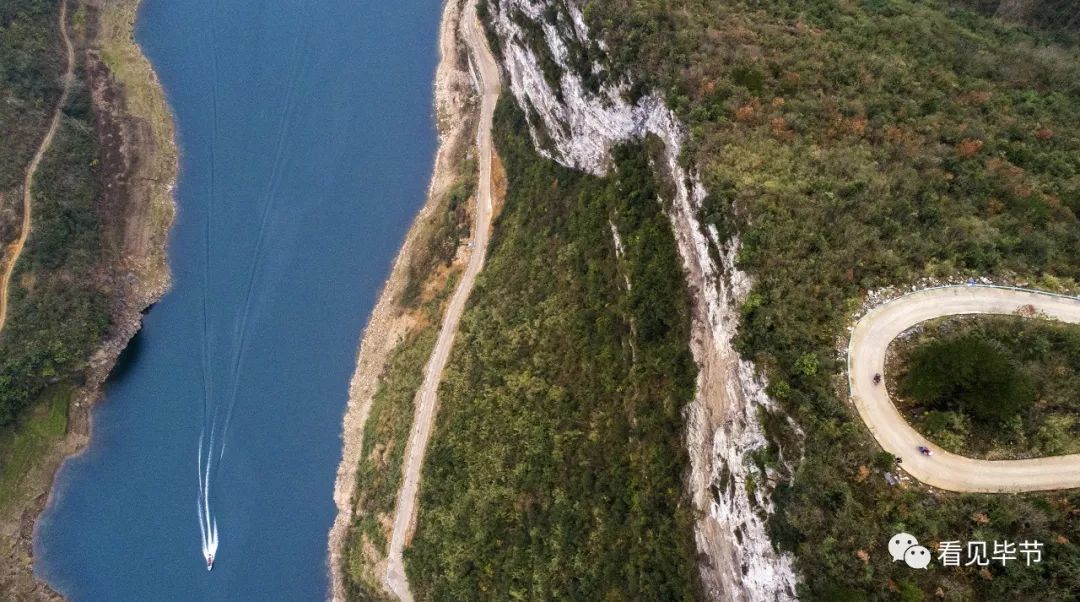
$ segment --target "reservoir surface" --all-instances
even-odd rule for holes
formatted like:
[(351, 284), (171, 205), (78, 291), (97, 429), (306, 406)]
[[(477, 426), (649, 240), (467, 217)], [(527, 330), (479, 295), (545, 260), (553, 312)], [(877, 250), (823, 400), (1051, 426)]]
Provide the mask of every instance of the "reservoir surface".
[[(406, 231), (424, 199), (437, 143), (431, 104), (436, 61), (439, 1), (381, 2), (369, 0), (145, 0), (135, 35), (156, 69), (176, 116), (182, 162), (176, 193), (178, 212), (169, 247), (174, 287), (145, 317), (144, 327), (122, 359), (93, 415), (93, 439), (84, 454), (69, 460), (58, 475), (52, 501), (40, 520), (35, 545), (37, 574), (72, 600), (323, 600), (328, 595), (327, 535), (335, 514), (332, 492), (341, 449), (339, 433), (360, 334)], [(203, 524), (218, 534), (213, 572), (206, 571)]]

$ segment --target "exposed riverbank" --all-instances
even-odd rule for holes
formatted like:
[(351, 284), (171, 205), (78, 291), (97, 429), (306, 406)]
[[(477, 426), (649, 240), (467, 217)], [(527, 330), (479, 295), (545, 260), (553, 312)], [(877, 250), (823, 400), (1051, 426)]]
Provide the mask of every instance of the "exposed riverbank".
[[(345, 600), (345, 563), (347, 541), (356, 506), (357, 470), (362, 458), (365, 432), (377, 392), (386, 385), (391, 361), (407, 343), (423, 337), (423, 331), (438, 328), (438, 321), (427, 320), (425, 306), (429, 306), (438, 317), (445, 306), (445, 292), (455, 281), (463, 262), (464, 238), (460, 239), (449, 266), (431, 265), (431, 249), (445, 243), (437, 238), (446, 234), (440, 227), (455, 187), (463, 184), (462, 166), (475, 146), (471, 136), (478, 110), (467, 57), (460, 36), (461, 0), (450, 0), (444, 4), (439, 37), (440, 59), (434, 83), (434, 102), (439, 133), (439, 146), (426, 202), (414, 221), (402, 246), (365, 329), (349, 391), (349, 398), (342, 429), (343, 450), (333, 495), (338, 512), (329, 537), (329, 562), (333, 599)], [(386, 563), (385, 552), (365, 543), (361, 554), (363, 566), (355, 569), (367, 574), (373, 585), (378, 583)], [(420, 308), (411, 307), (409, 288), (420, 289)], [(418, 272), (417, 267), (430, 264), (427, 273)], [(411, 287), (410, 279), (420, 279)], [(387, 522), (381, 517), (372, 517), (381, 522)]]
[(177, 174), (177, 156), (172, 119), (163, 92), (150, 65), (134, 42), (133, 30), (139, 0), (105, 0), (71, 4), (69, 22), (76, 45), (76, 60), (91, 94), (98, 139), (102, 193), (98, 201), (105, 242), (104, 272), (100, 276), (102, 287), (109, 292), (110, 326), (103, 340), (86, 364), (84, 382), (70, 397), (64, 434), (50, 441), (46, 449), (34, 459), (19, 483), (20, 497), (0, 515), (0, 540), (4, 545), (3, 573), (0, 577), (0, 592), (12, 599), (53, 599), (58, 595), (33, 577), (33, 532), (36, 519), (47, 502), (54, 475), (64, 459), (81, 451), (89, 440), (91, 406), (100, 398), (103, 384), (124, 348), (140, 327), (142, 312), (161, 297), (170, 285), (165, 246), (174, 211), (171, 191)]

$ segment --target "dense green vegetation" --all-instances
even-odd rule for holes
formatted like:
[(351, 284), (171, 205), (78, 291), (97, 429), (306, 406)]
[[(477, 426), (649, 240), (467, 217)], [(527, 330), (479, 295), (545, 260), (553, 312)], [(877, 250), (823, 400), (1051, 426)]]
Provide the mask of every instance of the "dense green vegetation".
[(900, 384), (900, 394), (911, 396), (923, 405), (942, 411), (957, 411), (965, 413), (985, 427), (1002, 427), (1035, 400), (1035, 391), (1030, 381), (1018, 366), (1010, 362), (1006, 350), (982, 338), (969, 336), (931, 343), (915, 352), (910, 368)]
[[(697, 596), (691, 508), (683, 493), (682, 480), (688, 467), (681, 410), (693, 395), (695, 371), (688, 349), (689, 315), (681, 269), (670, 227), (657, 201), (657, 191), (644, 145), (619, 149), (615, 174), (600, 180), (561, 167), (534, 154), (520, 111), (504, 97), (495, 114), (496, 142), (508, 176), (508, 197), (496, 226), (488, 261), (467, 308), (440, 393), (439, 415), (424, 471), (417, 535), (405, 555), (411, 584), (417, 599), (454, 600), (478, 599), (685, 600)], [(618, 228), (625, 250), (619, 258), (613, 242), (612, 227)]]
[(900, 394), (897, 403), (921, 432), (946, 448), (965, 454), (986, 457), (1033, 457), (1080, 452), (1080, 429), (1077, 424), (1080, 401), (1080, 328), (1073, 325), (1017, 317), (985, 316), (976, 318), (947, 318), (922, 326), (913, 337), (894, 342)]
[(21, 186), (25, 167), (36, 149), (61, 91), (60, 77), (64, 69), (64, 57), (57, 27), (57, 0), (5, 0), (0, 6), (0, 141), (0, 193), (13, 196)]
[(41, 393), (47, 384), (66, 378), (77, 378), (95, 344), (101, 339), (108, 324), (108, 309), (105, 295), (94, 279), (100, 251), (100, 220), (94, 211), (98, 182), (92, 162), (96, 152), (94, 134), (88, 127), (89, 115), (77, 116), (67, 115), (35, 179), (35, 210), (31, 236), (13, 278), (7, 324), (0, 334), (0, 424), (6, 424)]
[(0, 510), (6, 509), (10, 502), (37, 493), (21, 487), (23, 480), (55, 441), (65, 435), (67, 424), (67, 413), (73, 390), (70, 385), (58, 385), (48, 389), (32, 407), (21, 415), (18, 423), (0, 428), (0, 458), (5, 459), (0, 466)]
[[(78, 381), (85, 362), (108, 326), (108, 307), (103, 286), (97, 280), (101, 271), (101, 219), (95, 207), (101, 189), (97, 164), (97, 143), (89, 93), (81, 79), (75, 83), (54, 141), (38, 169), (33, 185), (34, 211), (30, 238), (15, 271), (10, 294), (8, 320), (0, 336), (0, 426), (8, 425), (52, 383), (59, 381)], [(8, 206), (21, 207), (21, 181), (30, 157), (40, 142), (58, 94), (59, 73), (63, 70), (63, 46), (56, 28), (57, 3), (21, 0), (0, 7), (0, 72), (4, 76), (2, 92), (9, 102), (0, 102), (0, 120), (6, 152), (22, 148), (13, 155), (0, 155), (0, 190), (8, 190)], [(26, 110), (25, 116), (6, 118), (3, 113), (13, 104)], [(23, 128), (41, 114), (40, 128)], [(18, 229), (7, 232), (12, 239)]]
[[(846, 390), (838, 349), (850, 314), (873, 288), (914, 283), (922, 276), (974, 275), (1023, 280), (1045, 288), (1073, 287), (1080, 274), (1080, 131), (1080, 64), (1075, 35), (1059, 28), (1051, 32), (1006, 25), (960, 4), (941, 0), (749, 0), (717, 3), (700, 0), (598, 0), (586, 3), (586, 22), (609, 47), (608, 82), (630, 73), (638, 83), (631, 94), (657, 89), (686, 123), (692, 137), (684, 158), (698, 166), (710, 195), (703, 216), (725, 236), (740, 234), (739, 266), (756, 279), (743, 311), (737, 348), (767, 375), (771, 393), (806, 432), (805, 455), (793, 482), (776, 490), (777, 510), (769, 524), (774, 543), (795, 553), (805, 599), (918, 599), (941, 591), (953, 599), (1070, 598), (1080, 589), (1078, 494), (1074, 492), (1017, 496), (934, 495), (920, 487), (889, 488), (878, 475), (863, 477), (879, 449), (842, 395)], [(899, 529), (918, 534), (920, 540), (1036, 538), (1048, 543), (1044, 562), (1036, 568), (912, 572), (890, 562), (884, 544)]]

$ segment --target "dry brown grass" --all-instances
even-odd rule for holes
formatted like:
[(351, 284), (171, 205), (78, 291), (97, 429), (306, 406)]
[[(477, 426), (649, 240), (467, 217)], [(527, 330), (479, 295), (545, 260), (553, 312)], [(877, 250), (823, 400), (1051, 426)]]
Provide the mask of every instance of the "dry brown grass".
[[(173, 117), (163, 90), (151, 65), (133, 38), (134, 25), (140, 0), (104, 0), (98, 21), (97, 42), (102, 60), (123, 88), (126, 111), (132, 119), (141, 121), (148, 125), (151, 143), (136, 151), (140, 156), (139, 179), (150, 184), (148, 219), (140, 228), (145, 242), (139, 246), (144, 256), (140, 258), (133, 258), (140, 267), (157, 272), (167, 268), (165, 260), (165, 241), (175, 213), (172, 191), (177, 175), (178, 155)], [(164, 273), (156, 273), (157, 278), (167, 278)]]

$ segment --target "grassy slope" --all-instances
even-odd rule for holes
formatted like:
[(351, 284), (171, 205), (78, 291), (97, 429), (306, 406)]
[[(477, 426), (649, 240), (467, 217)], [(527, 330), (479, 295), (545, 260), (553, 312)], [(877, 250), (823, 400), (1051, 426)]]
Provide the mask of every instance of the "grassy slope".
[(26, 502), (27, 495), (37, 495), (21, 486), (24, 478), (32, 470), (39, 458), (56, 439), (63, 437), (66, 431), (68, 406), (74, 389), (70, 386), (58, 385), (42, 394), (37, 404), (23, 414), (17, 425), (0, 430), (0, 457), (5, 458), (0, 470), (0, 512), (4, 512), (10, 503), (17, 501)]
[[(496, 142), (507, 172), (508, 194), (486, 265), (467, 309), (440, 394), (439, 417), (425, 467), (418, 531), (405, 560), (418, 599), (692, 599), (697, 591), (691, 518), (680, 484), (687, 467), (680, 410), (693, 394), (694, 368), (687, 346), (688, 310), (675, 246), (642, 146), (620, 150), (617, 175), (600, 181), (562, 168), (535, 155), (517, 108), (504, 98), (495, 115)], [(609, 220), (619, 228), (626, 251), (622, 259), (616, 257)], [(634, 287), (627, 292), (624, 275)]]
[[(611, 73), (630, 72), (666, 97), (692, 130), (688, 157), (701, 167), (710, 195), (706, 216), (725, 235), (738, 232), (744, 242), (739, 264), (757, 280), (743, 312), (739, 349), (770, 377), (772, 393), (806, 430), (806, 458), (793, 485), (777, 490), (778, 511), (771, 524), (775, 544), (796, 553), (807, 599), (919, 598), (941, 592), (948, 598), (996, 599), (1009, 595), (1067, 599), (1080, 587), (1078, 495), (1074, 492), (1018, 496), (940, 495), (918, 488), (888, 488), (878, 475), (863, 477), (878, 448), (841, 396), (846, 391), (836, 350), (850, 312), (860, 304), (868, 288), (909, 283), (924, 275), (990, 275), (1028, 280), (1050, 288), (1073, 284), (1080, 273), (1080, 132), (1080, 61), (1071, 34), (1015, 29), (943, 3), (884, 0), (729, 2), (623, 0), (587, 3), (586, 19), (613, 51)], [(921, 540), (1038, 538), (1048, 544), (1041, 566), (913, 572), (889, 562), (884, 543), (897, 530), (908, 530)]]

